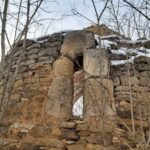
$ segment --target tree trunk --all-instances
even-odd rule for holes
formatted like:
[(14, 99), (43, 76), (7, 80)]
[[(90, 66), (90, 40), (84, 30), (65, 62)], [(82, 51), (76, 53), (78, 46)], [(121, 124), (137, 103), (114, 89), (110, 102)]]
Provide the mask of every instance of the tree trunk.
[(9, 0), (5, 0), (4, 8), (2, 22), (1, 38), (1, 65), (3, 66), (5, 62), (5, 35), (6, 25), (7, 13)]

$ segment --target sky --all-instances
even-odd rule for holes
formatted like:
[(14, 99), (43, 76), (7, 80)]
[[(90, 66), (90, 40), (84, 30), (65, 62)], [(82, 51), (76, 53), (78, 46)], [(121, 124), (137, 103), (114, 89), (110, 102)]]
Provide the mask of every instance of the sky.
[[(58, 3), (54, 2), (48, 3), (48, 5), (45, 5), (44, 8), (49, 11), (53, 11), (52, 12), (51, 14), (46, 14), (47, 18), (52, 18), (52, 20), (50, 19), (47, 20), (47, 24), (51, 24), (50, 25), (47, 32), (47, 30), (44, 25), (43, 29), (44, 28), (42, 34), (48, 34), (65, 30), (71, 30), (82, 29), (86, 27), (91, 25), (92, 23), (83, 18), (78, 16), (74, 16), (71, 10), (74, 8), (76, 8), (79, 12), (83, 14), (92, 20), (95, 21), (95, 18), (96, 20), (92, 7), (91, 9), (91, 4), (89, 0), (84, 4), (84, 1), (82, 0), (57, 0)], [(55, 19), (57, 20), (54, 20)]]
[[(39, 11), (36, 16), (35, 15), (36, 20), (43, 20), (33, 24), (29, 27), (28, 38), (32, 38), (31, 39), (50, 34), (61, 31), (68, 30), (73, 30), (82, 29), (87, 27), (93, 24), (93, 23), (84, 18), (80, 16), (74, 16), (71, 10), (74, 8), (79, 12), (94, 22), (96, 22), (96, 16), (94, 10), (92, 6), (91, 0), (45, 0), (45, 1), (42, 5), (42, 10)], [(10, 2), (9, 8), (10, 16), (8, 17), (7, 28), (7, 33), (11, 43), (13, 43), (14, 37), (14, 33), (15, 29), (16, 21), (13, 15), (13, 14), (17, 14), (19, 8), (11, 4), (13, 3), (15, 2), (19, 5), (20, 0), (9, 0)], [(108, 15), (108, 11), (105, 11), (104, 15), (103, 16), (103, 20), (100, 22), (105, 24), (109, 27), (113, 26), (112, 22), (107, 19), (111, 16), (109, 16), (111, 13)], [(20, 23), (18, 27), (18, 33), (20, 32), (23, 27), (22, 24), (24, 23), (26, 18), (26, 13), (19, 18)], [(102, 12), (101, 11), (104, 5), (104, 3), (99, 3), (100, 0), (95, 0), (98, 12)], [(120, 12), (119, 13), (119, 14), (127, 12), (127, 7), (122, 7)], [(0, 0), (0, 8), (2, 11), (3, 7), (3, 2), (5, 1)], [(31, 8), (31, 12), (33, 12), (34, 8), (35, 7)], [(114, 3), (118, 1), (119, 0), (113, 0)], [(124, 20), (123, 24), (126, 24), (126, 21)], [(27, 11), (23, 9), (22, 7), (22, 11)], [(8, 43), (5, 44), (8, 46)], [(36, 0), (32, 0), (30, 1), (34, 1)], [(134, 1), (138, 1), (140, 0), (136, 0)], [(0, 23), (0, 27), (1, 29), (1, 25)], [(46, 12), (42, 11), (45, 10)]]
[[(43, 20), (30, 26), (28, 34), (28, 38), (33, 39), (42, 36), (50, 34), (57, 32), (68, 30), (75, 30), (82, 29), (91, 25), (92, 25), (92, 22), (90, 22), (83, 18), (84, 17), (75, 16), (71, 10), (74, 8), (85, 16), (93, 21), (97, 20), (96, 19), (93, 9), (91, 6), (91, 0), (56, 0), (58, 1), (52, 0), (45, 0), (42, 4), (41, 8), (35, 17), (37, 21), (38, 20)], [(9, 10), (9, 17), (7, 17), (8, 21), (7, 22), (6, 30), (11, 44), (13, 44), (15, 31), (16, 21), (17, 20), (13, 19), (18, 17), (12, 14), (17, 14), (18, 10), (18, 6), (14, 6), (13, 4), (17, 4), (19, 5), (20, 0), (9, 0), (9, 3), (10, 1), (8, 12)], [(19, 20), (20, 22), (18, 26), (18, 35), (23, 28), (22, 24), (25, 23), (26, 18), (26, 14), (21, 16)], [(0, 8), (2, 12), (4, 5), (4, 1), (0, 0)], [(7, 52), (9, 48), (8, 44), (6, 41)], [(27, 12), (25, 11), (27, 10), (22, 8), (22, 11)], [(31, 8), (31, 12), (35, 9), (33, 8), (35, 7)], [(101, 4), (97, 9), (101, 8)], [(36, 0), (32, 0), (30, 1), (34, 1)], [(1, 25), (0, 23), (0, 27), (1, 29)]]
[[(45, 1), (41, 6), (43, 10), (41, 10), (37, 13), (36, 18), (37, 20), (42, 19), (38, 24), (32, 24), (28, 33), (28, 38), (32, 38), (31, 39), (61, 31), (68, 30), (73, 30), (82, 29), (86, 27), (91, 25), (91, 22), (90, 22), (83, 18), (78, 16), (74, 16), (71, 10), (74, 8), (87, 17), (94, 21), (95, 20), (94, 15), (93, 8), (92, 10), (90, 0), (86, 0), (84, 4), (84, 0), (56, 0), (58, 1), (52, 0), (45, 0)], [(16, 20), (13, 18), (16, 17), (17, 19), (17, 15), (13, 17), (13, 14), (17, 14), (19, 8), (11, 4), (14, 3), (19, 5), (20, 0), (9, 0), (10, 3), (8, 12), (9, 11), (10, 13), (8, 19), (7, 25), (7, 29), (6, 30), (11, 43), (13, 43)], [(20, 31), (18, 29), (18, 34), (21, 30), (23, 26), (21, 24), (25, 22), (26, 16), (27, 15), (22, 15), (19, 20), (20, 22), (18, 28)], [(2, 12), (4, 4), (3, 6), (4, 1), (0, 0), (0, 8)], [(31, 8), (31, 13), (34, 9), (35, 8)], [(27, 10), (21, 9), (25, 12)], [(1, 25), (0, 23), (0, 27), (1, 29)], [(45, 10), (46, 12), (42, 11)], [(8, 45), (8, 43), (5, 44)], [(35, 0), (30, 0), (33, 1)]]

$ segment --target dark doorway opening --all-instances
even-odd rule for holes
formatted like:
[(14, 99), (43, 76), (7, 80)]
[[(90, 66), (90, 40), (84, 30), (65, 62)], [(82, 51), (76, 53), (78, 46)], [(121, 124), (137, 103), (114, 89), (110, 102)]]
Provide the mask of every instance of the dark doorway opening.
[(78, 56), (74, 61), (74, 70), (75, 72), (83, 69), (83, 54), (82, 56)]

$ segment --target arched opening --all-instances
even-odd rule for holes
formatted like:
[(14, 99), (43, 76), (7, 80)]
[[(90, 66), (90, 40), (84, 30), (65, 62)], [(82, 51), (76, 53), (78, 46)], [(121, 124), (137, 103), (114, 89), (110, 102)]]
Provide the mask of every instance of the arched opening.
[(73, 105), (72, 112), (73, 116), (78, 117), (82, 117), (83, 115), (83, 81), (84, 77), (83, 72), (83, 54), (82, 56), (78, 56), (74, 61), (74, 75), (73, 80), (74, 88), (73, 101)]

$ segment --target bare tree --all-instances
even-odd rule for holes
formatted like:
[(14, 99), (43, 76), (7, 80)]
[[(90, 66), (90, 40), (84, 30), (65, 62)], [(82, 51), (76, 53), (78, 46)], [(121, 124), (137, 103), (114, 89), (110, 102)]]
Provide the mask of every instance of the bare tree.
[[(143, 13), (140, 9), (133, 4), (126, 0), (123, 0), (123, 2), (124, 2), (134, 9), (147, 19), (150, 20), (150, 19), (147, 14), (148, 13)], [(148, 6), (149, 2), (147, 0), (146, 2), (146, 6)], [(147, 10), (147, 7), (144, 8)]]
[(2, 18), (2, 22), (1, 37), (1, 65), (3, 66), (5, 62), (5, 32), (6, 28), (7, 14), (9, 2), (9, 0), (5, 0), (4, 8)]
[[(31, 6), (32, 8), (31, 1), (32, 0), (27, 0), (26, 7), (26, 21), (24, 26), (22, 30), (15, 39), (15, 42), (19, 42), (24, 36), (23, 48), (22, 46), (22, 52), (19, 58), (18, 66), (17, 66), (15, 71), (13, 75), (11, 75), (11, 82), (8, 82), (8, 81), (10, 78), (10, 74), (11, 64), (13, 59), (13, 55), (17, 45), (15, 44), (14, 43), (12, 47), (11, 45), (11, 49), (9, 65), (7, 71), (4, 83), (4, 86), (2, 94), (0, 101), (0, 105), (1, 109), (0, 114), (0, 120), (2, 121), (6, 108), (8, 104), (9, 100), (13, 87), (14, 83), (16, 79), (16, 75), (17, 76), (20, 65), (21, 57), (26, 47), (26, 41), (28, 30), (30, 24), (37, 12), (41, 5), (44, 0), (39, 0), (41, 1), (37, 2), (36, 6), (33, 12), (31, 14), (30, 12)], [(15, 32), (16, 32), (18, 24), (19, 18), (19, 17), (18, 18), (17, 23), (15, 29), (16, 29)], [(19, 7), (21, 6), (20, 4)], [(7, 34), (6, 31), (5, 33)], [(21, 14), (17, 15), (19, 16), (19, 15)]]

